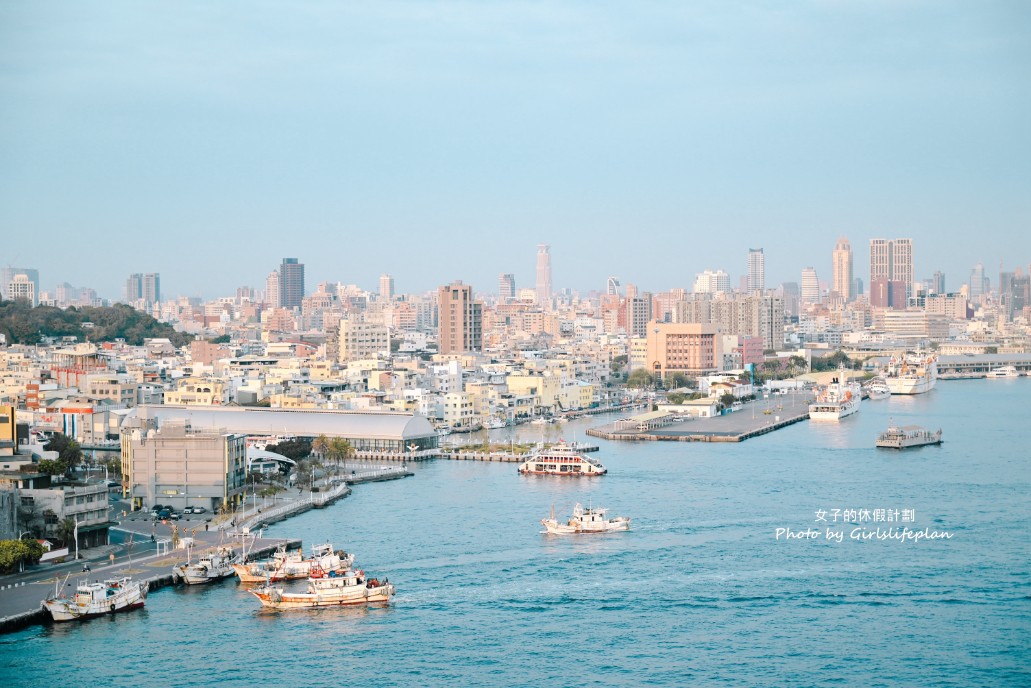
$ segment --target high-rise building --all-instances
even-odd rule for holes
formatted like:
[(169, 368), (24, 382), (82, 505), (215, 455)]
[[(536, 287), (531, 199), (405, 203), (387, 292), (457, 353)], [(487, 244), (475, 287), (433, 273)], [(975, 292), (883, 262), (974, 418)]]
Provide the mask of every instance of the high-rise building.
[(280, 267), (280, 283), (281, 305), (288, 308), (300, 308), (305, 291), (304, 264), (300, 264), (296, 258), (284, 258)]
[(853, 253), (847, 238), (840, 236), (832, 253), (832, 290), (847, 302), (851, 301), (855, 295), (852, 291), (853, 283)]
[(612, 295), (619, 295), (620, 283), (617, 277), (611, 276), (607, 278), (606, 289), (606, 294), (611, 296)]
[(438, 289), (438, 351), (442, 354), (462, 353), (482, 350), (482, 304), (473, 300), (472, 287), (457, 281)]
[(694, 293), (725, 293), (730, 292), (730, 284), (729, 275), (721, 269), (714, 271), (707, 269), (703, 272), (698, 274), (694, 285)]
[(800, 286), (800, 299), (802, 306), (820, 303), (821, 297), (819, 280), (815, 269), (811, 267), (807, 267), (802, 270)]
[(280, 282), (280, 272), (277, 270), (270, 273), (266, 279), (265, 302), (269, 307), (276, 308), (282, 305)]
[(897, 239), (893, 240), (879, 239), (873, 239), (870, 243), (870, 266), (871, 304), (873, 304), (872, 295), (876, 279), (887, 281), (878, 283), (894, 282), (903, 284), (904, 293), (900, 296), (904, 305), (913, 289), (913, 247), (911, 239)]
[(159, 273), (147, 273), (143, 275), (142, 286), (142, 298), (148, 306), (159, 303), (161, 299), (160, 292), (160, 277)]
[(499, 303), (505, 304), (515, 300), (516, 290), (515, 278), (513, 273), (501, 273), (499, 277)]
[(944, 273), (940, 271), (936, 271), (933, 275), (931, 289), (934, 294), (942, 294), (946, 293), (945, 288), (945, 277)]
[(142, 298), (143, 284), (143, 275), (140, 273), (134, 273), (129, 276), (126, 282), (124, 293), (125, 302), (131, 304)]
[(8, 300), (14, 301), (19, 300), (27, 301), (34, 308), (37, 304), (37, 292), (34, 284), (28, 275), (23, 273), (19, 273), (14, 275), (13, 279), (7, 284), (6, 289), (8, 296)]
[(536, 277), (536, 296), (538, 304), (546, 309), (549, 308), (552, 290), (552, 279), (550, 255), (550, 246), (546, 244), (539, 244), (537, 248)]
[(970, 301), (975, 304), (980, 303), (983, 297), (987, 295), (989, 282), (982, 263), (978, 262), (971, 271), (969, 290)]
[(394, 277), (385, 273), (380, 275), (379, 282), (379, 294), (381, 298), (388, 301), (393, 299), (394, 293)]
[(800, 293), (799, 284), (795, 282), (786, 282), (781, 284), (781, 290), (783, 298), (783, 309), (785, 313), (790, 316), (797, 316), (799, 312)]
[(747, 292), (752, 293), (758, 292), (761, 293), (765, 290), (765, 265), (763, 248), (757, 249), (749, 249), (748, 258), (748, 271)]
[(7, 299), (11, 299), (8, 290), (8, 286), (15, 276), (20, 274), (25, 275), (34, 286), (34, 292), (38, 295), (41, 291), (39, 279), (39, 274), (38, 269), (10, 267), (0, 268), (0, 297)]

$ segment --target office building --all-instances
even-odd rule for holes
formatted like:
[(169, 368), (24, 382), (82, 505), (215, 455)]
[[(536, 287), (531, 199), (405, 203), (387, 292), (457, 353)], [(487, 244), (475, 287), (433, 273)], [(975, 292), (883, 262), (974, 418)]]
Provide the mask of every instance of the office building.
[(800, 286), (800, 299), (803, 309), (806, 305), (817, 304), (821, 302), (821, 293), (819, 281), (815, 268), (807, 267), (802, 270)]
[(985, 273), (984, 267), (982, 263), (978, 262), (971, 271), (969, 287), (969, 293), (970, 301), (974, 304), (979, 304), (986, 295), (987, 297), (989, 290), (989, 280)]
[(509, 303), (515, 299), (516, 291), (515, 277), (513, 273), (502, 273), (499, 277), (499, 303), (504, 304)]
[(275, 308), (281, 306), (280, 274), (278, 270), (270, 273), (266, 279), (265, 302), (268, 306)]
[(33, 307), (37, 305), (37, 293), (36, 286), (28, 276), (22, 273), (14, 274), (14, 276), (11, 281), (7, 283), (6, 288), (9, 301), (23, 300)]
[(697, 275), (693, 289), (695, 293), (710, 293), (710, 294), (731, 292), (730, 286), (729, 275), (721, 269), (716, 271), (707, 268), (705, 271)]
[[(913, 290), (913, 247), (911, 239), (873, 239), (870, 243), (870, 266), (871, 304), (875, 305), (873, 296), (876, 282), (886, 292), (886, 283), (902, 283), (904, 292), (900, 295), (903, 308)], [(893, 295), (896, 301), (899, 295)]]
[(33, 291), (35, 295), (40, 294), (41, 290), (38, 270), (29, 268), (5, 267), (0, 269), (0, 297), (11, 300), (8, 289), (9, 285), (14, 279), (16, 275), (25, 275), (28, 280), (33, 284)]
[(945, 277), (944, 273), (940, 271), (936, 271), (933, 275), (931, 289), (932, 292), (936, 294), (942, 294), (946, 293), (945, 288)]
[(379, 295), (381, 299), (389, 301), (393, 299), (394, 293), (394, 277), (385, 273), (379, 277)]

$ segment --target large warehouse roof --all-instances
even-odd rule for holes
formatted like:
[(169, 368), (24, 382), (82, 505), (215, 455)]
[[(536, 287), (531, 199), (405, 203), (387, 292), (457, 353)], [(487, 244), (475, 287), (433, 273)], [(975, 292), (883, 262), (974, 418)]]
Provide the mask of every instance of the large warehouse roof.
[(322, 410), (304, 410), (182, 405), (141, 405), (132, 410), (125, 418), (156, 419), (159, 425), (169, 422), (188, 422), (194, 429), (207, 428), (224, 429), (229, 432), (250, 435), (287, 435), (313, 437), (320, 435), (332, 437), (393, 440), (409, 440), (435, 436), (435, 431), (429, 421), (421, 416), (407, 413)]

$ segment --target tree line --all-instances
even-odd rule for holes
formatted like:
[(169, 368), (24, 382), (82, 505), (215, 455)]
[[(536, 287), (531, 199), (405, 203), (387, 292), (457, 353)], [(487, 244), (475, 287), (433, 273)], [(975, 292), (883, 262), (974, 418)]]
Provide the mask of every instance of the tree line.
[[(127, 344), (134, 346), (142, 345), (145, 339), (158, 338), (168, 338), (175, 347), (187, 346), (193, 339), (192, 335), (176, 331), (172, 326), (158, 321), (148, 314), (138, 311), (126, 304), (119, 304), (109, 307), (71, 307), (64, 309), (43, 305), (32, 307), (26, 301), (20, 299), (11, 301), (0, 301), (0, 334), (4, 334), (9, 343), (30, 345), (42, 343), (46, 337), (60, 337), (73, 336), (80, 340), (105, 341), (124, 339)], [(92, 323), (88, 330), (83, 328), (84, 323)]]

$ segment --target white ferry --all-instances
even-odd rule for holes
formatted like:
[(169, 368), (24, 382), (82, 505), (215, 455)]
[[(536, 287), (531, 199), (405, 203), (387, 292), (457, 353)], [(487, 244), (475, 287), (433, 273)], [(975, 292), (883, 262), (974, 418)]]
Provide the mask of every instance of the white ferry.
[(294, 609), (335, 606), (343, 606), (383, 602), (389, 602), (390, 597), (395, 594), (395, 587), (385, 579), (381, 581), (375, 578), (366, 579), (363, 571), (348, 570), (342, 573), (326, 572), (316, 565), (312, 567), (306, 592), (287, 591), (282, 587), (268, 585), (248, 591), (261, 602), (262, 606), (277, 609)]
[(926, 355), (909, 353), (904, 356), (891, 357), (885, 378), (887, 384), (892, 394), (911, 395), (926, 393), (933, 389), (937, 380), (937, 357), (933, 355)]
[(527, 460), (520, 465), (518, 470), (520, 474), (575, 476), (579, 477), (584, 476), (590, 477), (603, 475), (608, 471), (601, 463), (577, 453), (572, 447), (563, 441), (546, 449), (538, 450)]
[(1020, 374), (1014, 366), (1003, 366), (991, 370), (986, 374), (986, 378), (991, 379), (996, 379), (1015, 378), (1020, 376)]
[(629, 530), (631, 518), (625, 517), (606, 518), (607, 509), (584, 507), (578, 502), (574, 508), (572, 516), (564, 523), (559, 523), (555, 517), (553, 508), (549, 518), (542, 519), (541, 523), (549, 534), (576, 534), (599, 533)]
[(930, 432), (919, 426), (913, 425), (901, 427), (890, 425), (886, 432), (880, 434), (875, 443), (875, 447), (902, 449), (930, 445), (942, 444), (942, 433), (941, 428), (934, 432)]
[(62, 622), (85, 619), (143, 607), (148, 588), (147, 582), (133, 581), (129, 578), (120, 578), (91, 583), (85, 582), (77, 585), (74, 596), (65, 598), (57, 597), (56, 593), (50, 596), (41, 603), (42, 608), (47, 611), (55, 622)]
[(809, 416), (811, 420), (820, 421), (836, 421), (859, 412), (862, 396), (862, 387), (857, 381), (844, 381), (844, 371), (840, 371), (839, 377), (834, 377), (831, 383), (819, 389), (815, 401), (809, 405)]

